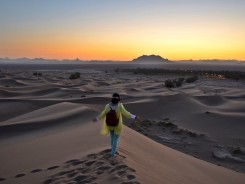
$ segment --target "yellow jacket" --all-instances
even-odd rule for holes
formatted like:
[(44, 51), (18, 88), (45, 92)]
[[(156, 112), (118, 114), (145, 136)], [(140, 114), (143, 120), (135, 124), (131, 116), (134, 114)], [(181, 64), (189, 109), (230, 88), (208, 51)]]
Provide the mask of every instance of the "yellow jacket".
[(121, 133), (123, 127), (122, 116), (123, 114), (126, 118), (130, 118), (132, 114), (125, 109), (122, 103), (119, 103), (115, 111), (116, 111), (117, 115), (118, 118), (119, 116), (119, 122), (117, 126), (115, 127), (107, 126), (106, 121), (106, 114), (110, 111), (110, 107), (109, 104), (106, 105), (104, 109), (98, 117), (98, 119), (102, 120), (103, 118), (103, 124), (101, 132), (102, 135), (104, 135), (108, 134), (109, 130), (114, 130), (114, 133), (118, 135)]

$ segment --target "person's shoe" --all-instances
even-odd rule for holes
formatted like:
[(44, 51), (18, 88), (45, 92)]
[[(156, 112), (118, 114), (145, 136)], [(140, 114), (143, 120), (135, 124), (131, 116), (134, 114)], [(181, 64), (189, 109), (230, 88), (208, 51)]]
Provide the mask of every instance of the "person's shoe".
[(112, 152), (111, 155), (113, 157), (115, 157), (120, 154), (116, 151), (117, 152), (113, 154)]

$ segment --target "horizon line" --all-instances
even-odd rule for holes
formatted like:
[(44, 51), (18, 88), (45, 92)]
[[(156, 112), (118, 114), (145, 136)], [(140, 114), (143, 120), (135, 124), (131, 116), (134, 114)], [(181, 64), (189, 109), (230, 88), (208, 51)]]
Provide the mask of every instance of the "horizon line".
[[(120, 62), (130, 62), (134, 59), (130, 60), (121, 60), (105, 59), (81, 59), (77, 57), (77, 58), (70, 59), (66, 58), (59, 59), (55, 58), (47, 58), (39, 57), (31, 58), (23, 56), (24, 57), (0, 57), (0, 59), (7, 59), (12, 60), (25, 59), (36, 60), (34, 59), (51, 60), (62, 61), (66, 60), (75, 61), (88, 61), (86, 62), (93, 61), (103, 61)], [(200, 59), (178, 59), (173, 60), (166, 58), (164, 58), (170, 61), (238, 61), (245, 62), (245, 58), (244, 60), (234, 59), (222, 59), (214, 58), (210, 59), (206, 58)], [(150, 56), (149, 54), (148, 56)]]

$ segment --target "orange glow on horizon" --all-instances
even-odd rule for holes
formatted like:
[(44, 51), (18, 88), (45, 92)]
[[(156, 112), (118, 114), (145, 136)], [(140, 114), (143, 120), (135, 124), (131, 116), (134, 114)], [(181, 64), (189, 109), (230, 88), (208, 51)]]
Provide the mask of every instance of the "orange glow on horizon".
[(20, 37), (5, 39), (0, 46), (0, 57), (21, 58), (19, 57), (60, 59), (71, 59), (78, 58), (82, 60), (110, 60), (129, 61), (139, 56), (155, 54), (171, 60), (186, 60), (191, 59), (195, 60), (202, 59), (230, 59), (245, 60), (245, 44), (238, 39), (244, 37), (243, 35), (234, 40), (225, 38), (225, 36), (215, 37), (218, 35), (192, 34), (188, 35), (177, 33), (177, 32), (165, 35), (160, 32), (150, 36), (144, 32), (142, 33), (130, 33), (126, 33), (122, 36), (115, 34), (107, 35), (103, 33), (99, 33), (96, 35), (89, 35), (85, 38), (78, 34), (68, 35), (58, 35), (54, 36), (50, 35), (30, 36), (20, 35)]
[(170, 60), (177, 60), (222, 59), (226, 60), (230, 59), (245, 60), (245, 26), (244, 22), (245, 10), (245, 1), (234, 2), (232, 1), (200, 1), (190, 0), (189, 3), (175, 0), (171, 1), (159, 1), (155, 3), (148, 1), (141, 2), (141, 7), (137, 2), (117, 1), (108, 1), (107, 3), (100, 1), (93, 2), (91, 1), (59, 1), (59, 3), (45, 0), (41, 1), (19, 1), (18, 0), (0, 2), (2, 9), (0, 12), (0, 21), (1, 25), (0, 34), (0, 58), (19, 58), (23, 57), (34, 58), (61, 59), (73, 59), (78, 58), (82, 60), (112, 60), (129, 61), (139, 56), (152, 54), (159, 55)]
[(144, 55), (149, 55), (153, 54), (162, 56), (171, 60), (186, 60), (191, 59), (195, 60), (202, 59), (230, 59), (245, 60), (244, 50), (240, 48), (235, 48), (231, 49), (227, 48), (216, 48), (214, 47), (208, 48), (203, 45), (199, 46), (194, 44), (184, 47), (184, 44), (179, 44), (166, 46), (162, 45), (156, 46), (157, 47), (152, 49), (150, 45), (146, 46), (142, 45), (137, 47), (137, 45), (118, 45), (98, 43), (99, 44), (88, 44), (84, 45), (80, 44), (59, 44), (42, 43), (38, 44), (25, 44), (24, 46), (18, 47), (18, 45), (9, 45), (9, 47), (2, 48), (0, 47), (4, 54), (0, 53), (0, 57), (20, 58), (23, 57), (35, 58), (60, 59), (71, 59), (78, 58), (82, 60), (108, 60), (129, 61), (139, 56)]

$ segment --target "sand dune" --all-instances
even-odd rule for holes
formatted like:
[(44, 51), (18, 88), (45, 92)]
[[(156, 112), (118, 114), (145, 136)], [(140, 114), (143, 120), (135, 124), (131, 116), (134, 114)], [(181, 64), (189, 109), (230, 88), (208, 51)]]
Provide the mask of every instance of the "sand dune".
[(65, 122), (68, 123), (69, 126), (71, 122), (77, 122), (77, 118), (82, 117), (84, 121), (86, 118), (91, 117), (91, 114), (95, 114), (95, 112), (86, 107), (84, 107), (78, 104), (64, 102), (62, 103), (61, 103), (50, 106), (43, 108), (37, 110), (15, 118), (2, 122), (1, 121), (0, 132), (2, 137), (5, 134), (12, 134), (15, 132), (24, 132), (48, 127), (53, 126), (57, 124), (61, 124)]
[(19, 96), (19, 93), (17, 92), (11, 92), (7, 90), (3, 89), (0, 89), (1, 94), (0, 92), (1, 97), (6, 98), (10, 97), (14, 97)]
[[(162, 183), (171, 184), (186, 183), (190, 184), (213, 183), (227, 184), (234, 183), (241, 184), (245, 183), (244, 167), (245, 155), (245, 114), (245, 87), (243, 81), (222, 80), (205, 78), (201, 78), (194, 83), (189, 84), (185, 83), (182, 87), (169, 89), (164, 86), (164, 81), (170, 77), (166, 76), (153, 76), (135, 75), (131, 73), (114, 72), (118, 65), (108, 66), (92, 65), (85, 68), (74, 68), (82, 74), (80, 79), (70, 80), (69, 76), (73, 71), (65, 69), (50, 71), (41, 67), (42, 76), (34, 76), (30, 65), (24, 70), (17, 69), (12, 66), (8, 69), (2, 69), (0, 79), (0, 183), (12, 184), (17, 183), (133, 183)], [(100, 136), (101, 123), (95, 123), (91, 122), (110, 100), (112, 92), (119, 92), (125, 107), (129, 111), (140, 116), (144, 120), (141, 124), (133, 123), (131, 119), (123, 121), (131, 128), (125, 126), (120, 141), (118, 154), (116, 158), (111, 158), (109, 152), (109, 136)]]
[(24, 86), (26, 85), (21, 82), (20, 81), (9, 78), (10, 79), (6, 78), (4, 79), (0, 79), (0, 81), (1, 85), (6, 86), (12, 86), (17, 87)]
[[(244, 175), (206, 163), (175, 151), (157, 144), (154, 142), (149, 140), (145, 137), (142, 137), (135, 132), (129, 132), (126, 129), (121, 140), (121, 146), (119, 151), (125, 158), (121, 164), (117, 160), (113, 160), (114, 163), (111, 163), (97, 156), (97, 152), (84, 158), (80, 159), (76, 157), (64, 162), (72, 164), (68, 167), (62, 162), (44, 168), (40, 166), (21, 174), (16, 174), (16, 175), (6, 179), (7, 184), (8, 180), (12, 182), (29, 181), (43, 176), (44, 170), (47, 178), (45, 181), (63, 181), (67, 182), (85, 179), (92, 181), (98, 180), (107, 183), (120, 182), (118, 181), (124, 182), (123, 178), (119, 177), (121, 175), (132, 179), (137, 178), (137, 181), (141, 183), (235, 183), (244, 183)], [(91, 166), (82, 165), (83, 163), (87, 163)], [(132, 168), (128, 171), (124, 168)], [(74, 176), (70, 176), (67, 174), (72, 174), (73, 172)], [(130, 172), (135, 171), (133, 174), (127, 173)]]
[(205, 184), (210, 183), (241, 183), (241, 184), (245, 182), (245, 178), (244, 174), (237, 173), (224, 168), (219, 167), (214, 165), (197, 159), (176, 151), (159, 144), (155, 142), (132, 130), (125, 128), (124, 133), (122, 136), (120, 152), (126, 157), (126, 162), (129, 167), (133, 167), (137, 171), (136, 174), (140, 183), (167, 183), (171, 184), (190, 183), (201, 183)]
[[(0, 122), (25, 114), (32, 111), (36, 110), (45, 106), (45, 103), (35, 103), (35, 104), (30, 101), (31, 102), (24, 100), (19, 101), (15, 100), (9, 101), (10, 100), (3, 101), (5, 100), (1, 100), (0, 103)], [(53, 102), (46, 104), (47, 105), (53, 104), (51, 103)], [(5, 110), (8, 109), (7, 111)]]
[(202, 103), (203, 104), (207, 106), (219, 106), (223, 105), (228, 102), (228, 99), (224, 98), (226, 97), (215, 95), (217, 96), (196, 96), (195, 99), (196, 99)]
[[(98, 150), (103, 150), (108, 147), (108, 137), (100, 137), (99, 130), (100, 125), (86, 121), (86, 117), (82, 116), (83, 118), (73, 117), (81, 123), (66, 129), (57, 128), (52, 131), (40, 131), (36, 133), (23, 136), (18, 142), (18, 144), (13, 144), (13, 139), (9, 145), (0, 151), (1, 158), (6, 158), (1, 161), (3, 170), (1, 170), (1, 177), (5, 178), (4, 183), (14, 183), (35, 181), (38, 182), (55, 183), (55, 181), (59, 181), (67, 183), (73, 181), (84, 181), (104, 183), (126, 182), (127, 181), (137, 183), (136, 180), (140, 183), (223, 183), (245, 183), (245, 178), (244, 174), (234, 172), (197, 159), (161, 145), (138, 133), (126, 127), (124, 129), (120, 142), (119, 154), (122, 155), (108, 162), (109, 155), (104, 152), (99, 153)], [(42, 113), (46, 112), (48, 117), (55, 115), (59, 120), (67, 122), (67, 120), (61, 118), (62, 112), (54, 115), (51, 110), (56, 108), (52, 107), (44, 110), (37, 111), (19, 119), (20, 120), (38, 115), (42, 116)], [(57, 106), (60, 112), (66, 111), (67, 106), (72, 107), (74, 105), (65, 103)], [(6, 143), (2, 140), (1, 146)], [(19, 167), (12, 167), (17, 164)], [(49, 118), (44, 119), (49, 122)], [(88, 117), (92, 118), (91, 113)]]

